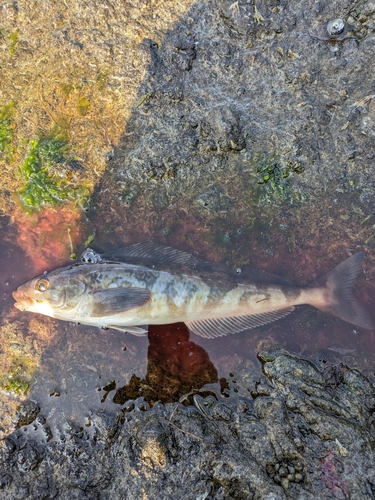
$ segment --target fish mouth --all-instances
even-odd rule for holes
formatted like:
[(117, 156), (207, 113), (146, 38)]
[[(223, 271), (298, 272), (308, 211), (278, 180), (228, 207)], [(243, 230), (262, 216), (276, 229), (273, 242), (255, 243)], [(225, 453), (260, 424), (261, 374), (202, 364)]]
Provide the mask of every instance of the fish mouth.
[(32, 307), (34, 304), (34, 300), (30, 297), (26, 295), (18, 290), (12, 292), (12, 295), (16, 302), (13, 306), (22, 311), (27, 309), (28, 307)]

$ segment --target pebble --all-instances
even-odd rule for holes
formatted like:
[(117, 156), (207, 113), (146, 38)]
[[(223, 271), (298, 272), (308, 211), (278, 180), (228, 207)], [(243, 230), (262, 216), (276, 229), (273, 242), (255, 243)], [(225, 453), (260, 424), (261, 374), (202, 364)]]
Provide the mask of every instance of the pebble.
[(294, 466), (296, 471), (301, 471), (303, 468), (303, 464), (302, 466), (301, 460), (300, 462), (299, 460), (295, 462)]
[(280, 467), (279, 471), (279, 475), (283, 477), (287, 476), (287, 469), (284, 467)]
[(289, 484), (289, 480), (286, 478), (282, 478), (281, 481), (281, 485), (285, 490), (288, 489)]
[(300, 438), (294, 438), (293, 441), (294, 443), (297, 448), (297, 449), (301, 449), (303, 446), (303, 444)]

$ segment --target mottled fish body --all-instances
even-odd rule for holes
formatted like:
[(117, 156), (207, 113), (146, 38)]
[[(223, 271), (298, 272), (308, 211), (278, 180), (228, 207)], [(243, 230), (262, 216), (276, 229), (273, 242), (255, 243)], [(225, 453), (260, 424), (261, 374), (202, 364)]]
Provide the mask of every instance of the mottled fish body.
[(36, 278), (21, 286), (13, 294), (19, 309), (43, 314), (57, 318), (105, 328), (115, 328), (137, 334), (148, 332), (141, 325), (173, 323), (183, 321), (198, 335), (210, 338), (236, 332), (265, 324), (280, 318), (291, 312), (296, 305), (307, 304), (331, 313), (349, 322), (368, 329), (372, 328), (372, 321), (353, 297), (351, 289), (362, 265), (364, 254), (355, 254), (319, 280), (311, 287), (293, 287), (281, 278), (253, 270), (247, 277), (237, 274), (222, 266), (205, 262), (187, 253), (170, 248), (149, 244), (135, 244), (115, 252), (100, 255), (88, 248), (82, 255), (82, 262), (56, 270)]

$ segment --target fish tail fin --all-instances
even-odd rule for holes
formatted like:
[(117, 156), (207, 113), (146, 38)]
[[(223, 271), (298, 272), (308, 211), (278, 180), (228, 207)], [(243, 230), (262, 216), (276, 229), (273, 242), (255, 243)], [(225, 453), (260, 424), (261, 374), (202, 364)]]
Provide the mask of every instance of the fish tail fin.
[(353, 289), (354, 283), (362, 267), (365, 256), (365, 252), (358, 252), (341, 263), (328, 273), (318, 279), (313, 285), (324, 286), (329, 294), (325, 306), (318, 305), (317, 307), (361, 328), (372, 330), (374, 327), (372, 320), (368, 314), (357, 301), (353, 294)]

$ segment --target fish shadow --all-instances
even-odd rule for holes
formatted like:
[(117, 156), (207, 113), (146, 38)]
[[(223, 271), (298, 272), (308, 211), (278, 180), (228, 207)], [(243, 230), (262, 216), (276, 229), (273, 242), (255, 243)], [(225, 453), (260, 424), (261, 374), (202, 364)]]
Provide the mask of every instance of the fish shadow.
[(113, 398), (114, 403), (121, 405), (128, 401), (142, 397), (152, 405), (156, 402), (166, 403), (178, 401), (184, 395), (193, 391), (197, 391), (206, 384), (218, 383), (218, 374), (217, 370), (204, 349), (190, 340), (189, 330), (183, 322), (165, 325), (149, 325), (149, 339), (147, 373), (145, 377), (141, 378), (133, 374), (129, 382), (117, 390)]

